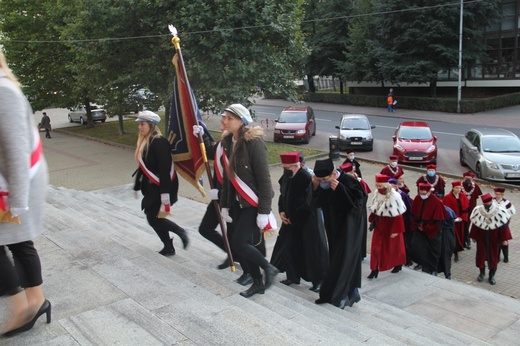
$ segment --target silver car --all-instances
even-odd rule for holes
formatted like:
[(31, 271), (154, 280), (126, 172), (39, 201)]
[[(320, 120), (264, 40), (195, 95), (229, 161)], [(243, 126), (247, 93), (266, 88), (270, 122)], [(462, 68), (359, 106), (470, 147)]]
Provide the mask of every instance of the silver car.
[[(72, 108), (68, 114), (68, 119), (70, 123), (74, 122), (78, 122), (83, 125), (87, 123), (87, 112), (86, 107), (82, 105), (79, 105), (74, 108)], [(95, 104), (91, 104), (91, 108), (92, 118), (94, 122), (98, 121), (105, 122), (107, 117), (106, 112), (103, 108)]]
[(338, 138), (339, 142), (339, 150), (343, 151), (345, 150), (349, 151), (354, 150), (364, 150), (373, 151), (373, 139), (372, 130), (376, 126), (371, 125), (367, 117), (361, 114), (346, 114), (348, 115), (343, 115), (339, 126), (336, 126), (336, 129), (339, 129), (339, 134)]
[(501, 181), (520, 182), (520, 139), (513, 133), (505, 129), (491, 128), (479, 128), (468, 131), (460, 142), (459, 158), (461, 166), (467, 166), (475, 172), (478, 178), (494, 181)]

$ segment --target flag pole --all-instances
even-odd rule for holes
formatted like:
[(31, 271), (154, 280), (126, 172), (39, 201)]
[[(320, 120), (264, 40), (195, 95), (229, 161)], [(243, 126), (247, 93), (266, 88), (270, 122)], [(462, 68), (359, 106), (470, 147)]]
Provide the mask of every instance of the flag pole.
[[(218, 200), (212, 200), (219, 222), (230, 267), (232, 272), (236, 270), (226, 230), (226, 226), (222, 218)], [(172, 42), (179, 57), (178, 62), (186, 84), (189, 85), (189, 83), (180, 47), (180, 39), (177, 35), (177, 30), (171, 25), (168, 26), (173, 36)], [(211, 189), (215, 189), (214, 184), (211, 174), (211, 168), (207, 156), (204, 142), (202, 136), (201, 132), (197, 137), (208, 177)], [(192, 99), (192, 95), (190, 92), (189, 99), (189, 105), (193, 118), (194, 124), (198, 124), (198, 120), (194, 103)]]

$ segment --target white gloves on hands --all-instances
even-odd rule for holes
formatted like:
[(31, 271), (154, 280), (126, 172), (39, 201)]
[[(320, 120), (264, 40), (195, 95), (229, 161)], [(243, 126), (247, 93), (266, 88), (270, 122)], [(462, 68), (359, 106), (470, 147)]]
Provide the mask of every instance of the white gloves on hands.
[(167, 193), (162, 193), (161, 196), (161, 203), (165, 205), (170, 205), (170, 195)]
[(266, 227), (268, 223), (268, 219), (269, 215), (267, 214), (258, 214), (256, 219), (257, 225), (258, 226), (260, 230), (262, 230)]
[(228, 223), (232, 223), (233, 219), (229, 216), (229, 209), (227, 208), (222, 208), (221, 210), (221, 214), (223, 221), (224, 221)]
[(212, 189), (211, 188), (210, 193), (211, 200), (219, 200), (219, 199), (218, 195), (219, 191), (218, 189)]
[(204, 134), (204, 130), (202, 126), (198, 125), (193, 125), (193, 134), (195, 137), (199, 137), (199, 134), (202, 135)]
[(29, 207), (24, 207), (20, 208), (10, 208), (9, 210), (13, 218), (18, 217), (25, 213), (29, 210)]

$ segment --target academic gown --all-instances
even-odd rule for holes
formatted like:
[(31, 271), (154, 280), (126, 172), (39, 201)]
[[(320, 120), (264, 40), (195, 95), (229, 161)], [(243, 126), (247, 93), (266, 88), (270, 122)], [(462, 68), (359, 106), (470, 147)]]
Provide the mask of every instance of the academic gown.
[(405, 232), (403, 236), (405, 247), (406, 252), (407, 264), (412, 264), (411, 251), (411, 247), (412, 235), (413, 235), (411, 227), (411, 216), (410, 212), (411, 212), (412, 201), (406, 191), (399, 188), (397, 191), (399, 192), (407, 210), (403, 215), (403, 219), (405, 228)]
[(442, 222), (441, 231), (442, 232), (441, 239), (441, 252), (437, 268), (437, 273), (445, 273), (446, 278), (451, 277), (451, 264), (452, 266), (451, 258), (453, 254), (455, 247), (456, 242), (456, 238), (454, 230), (454, 221), (457, 217), (454, 211), (449, 207), (445, 206), (446, 211), (449, 216)]
[(485, 268), (485, 262), (488, 261), (488, 265), (491, 270), (497, 268), (499, 247), (500, 242), (512, 239), (507, 230), (507, 226), (511, 215), (503, 208), (494, 203), (487, 212), (482, 205), (475, 208), (470, 217), (472, 223), (470, 230), (470, 238), (475, 240), (477, 244), (476, 259), (476, 267), (481, 268)]
[(389, 165), (387, 165), (381, 170), (380, 174), (382, 174), (386, 175), (391, 178), (395, 177), (395, 175), (399, 173), (402, 174), (404, 173), (403, 169), (398, 165), (397, 167), (393, 167)]
[[(405, 231), (404, 220), (402, 215), (406, 211), (406, 207), (400, 195), (396, 190), (390, 191), (391, 196), (386, 196), (383, 203), (382, 196), (378, 192), (374, 195), (370, 209), (372, 211), (368, 220), (374, 223), (374, 230), (372, 238), (370, 265), (371, 270), (385, 271), (406, 263), (406, 254), (403, 236)], [(392, 238), (391, 234), (397, 234), (397, 236)]]
[(278, 203), (279, 212), (284, 212), (292, 224), (282, 224), (272, 254), (271, 263), (282, 272), (286, 271), (288, 279), (296, 283), (301, 279), (317, 284), (321, 282), (328, 266), (328, 253), (324, 229), (318, 226), (318, 213), (316, 208), (311, 207), (312, 193), (311, 175), (305, 169), (299, 169), (291, 179), (283, 175), (279, 180), (280, 188), (280, 195)]
[(433, 189), (434, 189), (433, 193), (439, 198), (441, 199), (444, 197), (445, 193), (445, 182), (443, 178), (437, 174), (433, 177), (429, 177), (427, 174), (423, 174), (416, 182), (417, 187), (418, 187), (420, 183), (429, 183), (431, 184)]
[[(363, 213), (364, 218), (363, 219), (364, 224), (363, 228), (362, 249), (362, 259), (364, 259), (367, 255), (367, 248), (368, 226), (368, 220), (367, 213)], [(363, 201), (363, 209), (366, 210), (367, 206), (368, 199), (368, 195), (372, 192), (368, 184), (362, 179), (358, 178), (358, 180), (362, 186), (366, 195), (366, 196)]]
[(339, 184), (335, 190), (318, 187), (313, 193), (315, 204), (323, 209), (324, 221), (329, 243), (329, 254), (330, 264), (321, 286), (320, 293), (320, 299), (333, 305), (340, 306), (342, 300), (348, 299), (348, 294), (355, 288), (361, 287), (361, 248), (363, 233), (363, 213), (367, 213), (363, 206), (365, 195), (363, 188), (357, 179), (349, 174), (340, 173), (338, 178)]
[(467, 197), (464, 193), (460, 193), (457, 199), (451, 191), (443, 197), (443, 204), (451, 209), (456, 215), (462, 219), (462, 221), (454, 223), (454, 230), (456, 237), (457, 241), (455, 251), (456, 252), (464, 251), (465, 241), (465, 233), (469, 217), (468, 211), (469, 207), (469, 202)]
[[(425, 201), (418, 194), (414, 199), (411, 210), (413, 235), (412, 238), (412, 259), (423, 267), (423, 271), (432, 273), (431, 272), (436, 270), (440, 256), (442, 240), (441, 224), (443, 220), (447, 218), (447, 213), (441, 200), (431, 193)], [(422, 230), (418, 229), (422, 226)]]

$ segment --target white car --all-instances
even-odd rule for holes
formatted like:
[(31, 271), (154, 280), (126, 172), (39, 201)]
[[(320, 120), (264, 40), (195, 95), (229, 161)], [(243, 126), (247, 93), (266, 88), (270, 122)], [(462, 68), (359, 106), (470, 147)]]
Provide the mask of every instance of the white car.
[(375, 125), (371, 125), (367, 117), (361, 114), (347, 114), (343, 115), (339, 126), (335, 126), (339, 131), (338, 142), (339, 140), (339, 147), (340, 151), (363, 150), (373, 151), (373, 136), (372, 131), (375, 127)]
[(460, 142), (459, 158), (461, 166), (467, 166), (476, 172), (477, 178), (496, 181), (520, 182), (520, 139), (513, 133), (505, 129), (493, 128), (479, 128), (468, 131)]
[[(85, 105), (79, 105), (74, 108), (72, 108), (68, 114), (68, 119), (70, 123), (77, 122), (81, 124), (86, 124), (87, 120), (87, 111)], [(94, 122), (99, 121), (104, 123), (107, 118), (107, 112), (101, 107), (95, 104), (91, 104), (92, 119)]]

